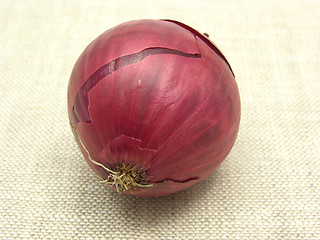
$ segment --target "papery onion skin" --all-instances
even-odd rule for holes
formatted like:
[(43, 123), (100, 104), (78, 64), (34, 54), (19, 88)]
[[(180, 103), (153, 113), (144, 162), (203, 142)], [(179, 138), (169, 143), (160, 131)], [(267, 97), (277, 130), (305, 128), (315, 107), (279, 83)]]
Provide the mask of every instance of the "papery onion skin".
[[(230, 152), (238, 133), (240, 118), (240, 100), (238, 88), (231, 68), (224, 56), (208, 38), (195, 30), (179, 22), (168, 20), (138, 20), (124, 23), (104, 32), (87, 47), (76, 62), (71, 75), (68, 88), (68, 115), (76, 140), (89, 166), (114, 189), (129, 194), (140, 196), (162, 196), (186, 189), (204, 179), (217, 168)], [(127, 174), (126, 186), (110, 181), (121, 175)]]

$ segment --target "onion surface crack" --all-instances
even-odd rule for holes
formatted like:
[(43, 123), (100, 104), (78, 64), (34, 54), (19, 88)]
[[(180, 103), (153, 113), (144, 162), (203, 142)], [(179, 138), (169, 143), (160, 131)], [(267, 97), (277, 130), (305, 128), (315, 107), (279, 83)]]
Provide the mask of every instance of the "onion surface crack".
[(108, 177), (105, 179), (97, 175), (97, 176), (101, 181), (99, 182), (106, 183), (111, 187), (115, 187), (115, 189), (119, 194), (125, 191), (129, 191), (134, 189), (141, 188), (151, 187), (155, 184), (160, 184), (169, 181), (179, 183), (185, 183), (193, 180), (197, 180), (199, 177), (193, 177), (183, 180), (165, 179), (157, 182), (149, 183), (146, 180), (147, 175), (143, 172), (138, 172), (140, 171), (135, 170), (135, 166), (130, 168), (124, 164), (120, 167), (118, 166), (116, 171), (112, 170), (103, 164), (92, 159), (91, 155), (82, 141), (75, 127), (74, 127), (70, 121), (70, 125), (76, 136), (79, 140), (80, 144), (87, 154), (89, 161), (93, 163), (93, 164), (102, 168), (108, 173)]
[(231, 67), (231, 66), (224, 55), (221, 52), (208, 38), (209, 35), (206, 37), (194, 29), (180, 22), (173, 20), (166, 19), (162, 19), (162, 21), (170, 22), (175, 24), (179, 26), (184, 28), (193, 34), (194, 34), (194, 36), (199, 38), (207, 44), (222, 60), (227, 64), (233, 75), (234, 76), (235, 76)]
[[(104, 65), (97, 69), (85, 82), (81, 87), (77, 93), (75, 99), (72, 111), (71, 123), (74, 125), (79, 122), (84, 122), (91, 123), (91, 119), (88, 107), (89, 107), (89, 102), (88, 95), (89, 91), (95, 87), (103, 78), (110, 75), (114, 72), (124, 67), (141, 61), (145, 58), (149, 56), (163, 54), (179, 55), (179, 56), (191, 58), (201, 58), (201, 54), (198, 50), (198, 53), (187, 53), (183, 52), (173, 49), (157, 47), (150, 47), (152, 48), (147, 48), (137, 53), (127, 55), (119, 57)], [(83, 109), (86, 109), (81, 113), (76, 113), (75, 110), (78, 104), (84, 105)], [(196, 42), (198, 46), (198, 44), (196, 38)]]

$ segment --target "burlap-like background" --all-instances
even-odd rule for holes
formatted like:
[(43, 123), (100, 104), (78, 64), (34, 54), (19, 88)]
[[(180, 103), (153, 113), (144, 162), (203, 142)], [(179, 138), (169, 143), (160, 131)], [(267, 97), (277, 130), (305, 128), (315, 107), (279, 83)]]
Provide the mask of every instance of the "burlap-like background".
[[(35, 0), (13, 1), (1, 0), (0, 9), (0, 81), (0, 155), (0, 239), (320, 239), (320, 51), (320, 0), (275, 0), (261, 1), (239, 0), (228, 1), (192, 0), (96, 1), (49, 1)], [(240, 90), (242, 102), (242, 117), (239, 135), (233, 150), (221, 166), (207, 179), (191, 189), (166, 197), (146, 199), (116, 194), (99, 182), (87, 165), (74, 141), (68, 122), (66, 106), (67, 83), (74, 63), (85, 47), (103, 31), (125, 21), (142, 18), (167, 18), (179, 20), (203, 32), (207, 32), (226, 56), (234, 70)]]

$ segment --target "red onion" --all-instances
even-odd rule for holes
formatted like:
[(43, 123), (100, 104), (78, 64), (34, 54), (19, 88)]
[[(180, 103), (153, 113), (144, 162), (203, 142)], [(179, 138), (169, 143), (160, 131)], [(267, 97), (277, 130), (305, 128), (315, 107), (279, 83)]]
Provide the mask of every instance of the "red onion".
[(105, 32), (96, 39), (86, 48), (77, 61), (70, 78), (68, 89), (68, 110), (70, 123), (77, 142), (87, 162), (97, 175), (114, 190), (138, 196), (162, 196), (185, 189), (201, 181), (216, 169), (227, 156), (233, 145), (238, 132), (240, 117), (240, 100), (237, 85), (231, 68), (224, 56), (208, 38), (190, 27), (179, 22), (168, 20), (140, 20), (123, 23)]

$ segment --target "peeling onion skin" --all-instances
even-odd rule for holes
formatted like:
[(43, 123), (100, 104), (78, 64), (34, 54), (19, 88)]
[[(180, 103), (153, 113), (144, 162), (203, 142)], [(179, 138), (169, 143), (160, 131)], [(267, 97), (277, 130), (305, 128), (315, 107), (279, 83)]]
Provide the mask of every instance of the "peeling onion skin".
[[(77, 142), (87, 162), (97, 175), (114, 189), (132, 195), (144, 197), (164, 196), (187, 188), (201, 181), (214, 171), (228, 155), (237, 137), (240, 119), (240, 100), (238, 88), (231, 68), (224, 56), (208, 38), (190, 27), (178, 22), (169, 20), (138, 20), (124, 23), (104, 32), (87, 47), (76, 62), (71, 75), (68, 88), (68, 111), (70, 123)], [(127, 189), (109, 182), (112, 176), (111, 172), (117, 172), (122, 167), (133, 172), (138, 185)]]

